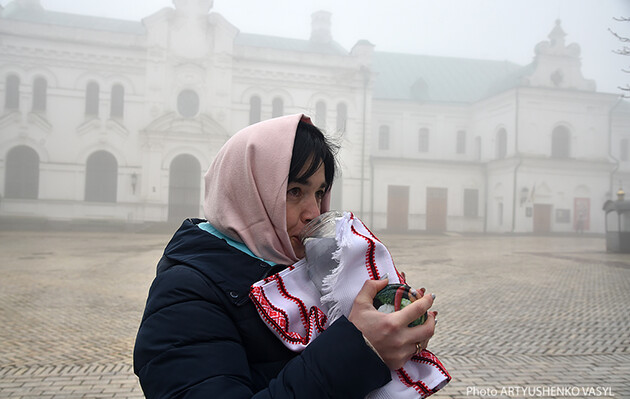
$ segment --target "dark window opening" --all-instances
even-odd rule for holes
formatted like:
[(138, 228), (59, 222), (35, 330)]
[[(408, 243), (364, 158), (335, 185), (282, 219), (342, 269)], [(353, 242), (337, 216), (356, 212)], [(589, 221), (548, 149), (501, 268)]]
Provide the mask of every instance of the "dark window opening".
[(479, 191), (476, 189), (464, 189), (464, 217), (478, 217), (479, 201)]
[(379, 128), (378, 145), (379, 150), (389, 150), (390, 146), (390, 131), (389, 126), (385, 125), (383, 125)]
[(125, 95), (124, 86), (117, 84), (112, 87), (111, 97), (110, 114), (110, 118), (124, 118), (124, 107)]
[(34, 80), (33, 85), (33, 95), (32, 112), (45, 112), (47, 104), (47, 80), (41, 77), (39, 77)]
[(100, 91), (99, 85), (95, 82), (89, 82), (86, 88), (86, 95), (85, 114), (88, 116), (98, 116), (99, 111)]
[(570, 132), (566, 127), (562, 126), (558, 126), (553, 130), (552, 135), (552, 139), (551, 158), (570, 158)]
[(19, 78), (15, 75), (9, 75), (6, 80), (6, 84), (5, 103), (5, 109), (10, 110), (15, 110), (19, 109), (20, 86), (20, 82)]
[(261, 100), (259, 96), (252, 96), (250, 99), (250, 106), (249, 123), (252, 124), (256, 123), (261, 121)]
[(116, 159), (111, 153), (102, 150), (92, 153), (88, 158), (86, 164), (85, 191), (85, 201), (100, 202), (116, 202), (117, 198), (117, 190), (118, 168)]
[(282, 99), (278, 97), (273, 99), (272, 104), (272, 117), (279, 117), (284, 115), (284, 104)]
[(27, 146), (18, 146), (11, 149), (8, 153), (6, 158), (5, 179), (5, 197), (16, 199), (38, 199), (39, 177), (39, 164), (40, 162), (38, 154), (31, 148)]

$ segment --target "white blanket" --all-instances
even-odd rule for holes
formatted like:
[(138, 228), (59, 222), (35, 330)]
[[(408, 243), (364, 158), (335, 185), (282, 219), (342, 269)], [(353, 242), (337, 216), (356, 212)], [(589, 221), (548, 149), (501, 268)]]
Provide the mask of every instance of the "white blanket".
[[(400, 283), (402, 279), (395, 266), (388, 250), (369, 230), (362, 222), (351, 213), (348, 212), (336, 220), (336, 235), (337, 249), (331, 257), (340, 264), (324, 279), (321, 294), (309, 277), (307, 270), (308, 265), (305, 258), (279, 273), (256, 283), (251, 287), (250, 296), (255, 304), (262, 319), (275, 335), (292, 351), (300, 352), (341, 315), (348, 316), (355, 298), (367, 279), (380, 279), (387, 274), (390, 283)], [(436, 392), (448, 383), (451, 377), (436, 356), (426, 349), (419, 354), (414, 355), (401, 369), (391, 371), (392, 380), (383, 387), (374, 391), (367, 396), (371, 399), (410, 399), (425, 398)]]

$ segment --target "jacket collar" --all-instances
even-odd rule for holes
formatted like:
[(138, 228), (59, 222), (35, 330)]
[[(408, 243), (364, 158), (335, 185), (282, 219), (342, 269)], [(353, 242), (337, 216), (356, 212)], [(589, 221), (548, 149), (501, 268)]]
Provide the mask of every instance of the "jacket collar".
[(265, 262), (251, 256), (227, 244), (225, 240), (219, 238), (200, 228), (196, 225), (206, 220), (198, 219), (186, 219), (165, 248), (164, 256), (158, 265), (158, 274), (173, 266), (182, 264), (193, 268), (218, 285), (232, 303), (240, 306), (248, 301), (250, 287), (254, 283), (285, 268), (285, 266), (279, 265), (272, 267)]

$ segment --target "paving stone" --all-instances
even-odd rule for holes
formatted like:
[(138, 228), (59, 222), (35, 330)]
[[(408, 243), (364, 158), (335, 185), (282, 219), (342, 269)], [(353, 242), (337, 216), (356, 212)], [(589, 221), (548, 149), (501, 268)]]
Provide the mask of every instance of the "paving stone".
[[(616, 399), (630, 397), (630, 255), (606, 253), (603, 237), (581, 237), (391, 235), (379, 234), (390, 250), (399, 269), (404, 270), (410, 283), (437, 295), (434, 308), (439, 310), (439, 323), (429, 348), (441, 359), (453, 377), (452, 383), (432, 397), (443, 399), (489, 397), (471, 394), (470, 389), (522, 387), (609, 387)], [(87, 398), (129, 399), (143, 397), (131, 364), (133, 344), (150, 284), (155, 274), (155, 265), (170, 237), (165, 235), (100, 233), (0, 232), (0, 250), (4, 257), (0, 269), (0, 365), (0, 397), (23, 399), (30, 398), (70, 399)]]

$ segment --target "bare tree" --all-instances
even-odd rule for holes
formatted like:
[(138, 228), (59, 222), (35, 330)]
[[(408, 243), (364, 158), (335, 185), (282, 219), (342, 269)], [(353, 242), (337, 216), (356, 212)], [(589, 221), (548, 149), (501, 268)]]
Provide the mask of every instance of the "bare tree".
[[(609, 28), (608, 30), (622, 43), (622, 47), (617, 50), (613, 50), (614, 53), (624, 56), (630, 56), (630, 37), (628, 37), (621, 35)], [(625, 86), (619, 86), (619, 89), (624, 92), (623, 97), (630, 98), (630, 84), (626, 84)], [(621, 22), (630, 22), (630, 17), (620, 17), (616, 18), (612, 18), (616, 21)], [(626, 73), (630, 73), (630, 69), (622, 69), (622, 71)]]

